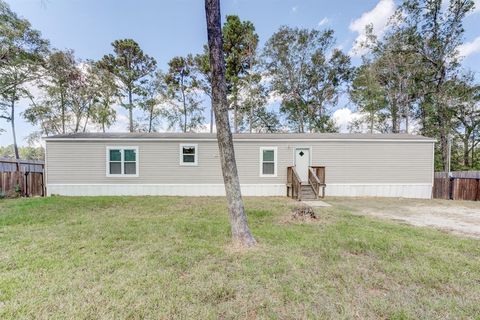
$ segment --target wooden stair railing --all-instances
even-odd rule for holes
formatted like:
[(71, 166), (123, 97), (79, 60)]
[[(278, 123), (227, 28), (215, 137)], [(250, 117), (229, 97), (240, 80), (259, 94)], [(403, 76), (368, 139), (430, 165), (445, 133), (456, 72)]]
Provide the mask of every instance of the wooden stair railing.
[[(318, 199), (318, 197), (324, 198), (325, 194), (325, 186), (326, 188), (325, 179), (325, 167), (323, 166), (310, 166), (309, 169), (308, 176), (309, 182), (314, 190), (315, 193)], [(321, 191), (321, 196), (320, 194)]]
[(295, 168), (295, 166), (291, 166), (287, 167), (287, 196), (290, 196), (290, 192), (292, 198), (297, 198), (295, 199), (301, 200), (301, 188), (302, 184), (297, 172)]
[(320, 191), (320, 186), (321, 184), (319, 179), (312, 168), (310, 167), (309, 166), (308, 173), (308, 180), (315, 194), (315, 198), (318, 199)]
[[(308, 184), (302, 184), (302, 183), (296, 170), (295, 166), (288, 166), (287, 169), (287, 197), (291, 197), (300, 201), (303, 197), (302, 192), (302, 185), (306, 188), (310, 186), (316, 199), (320, 198), (324, 198), (325, 194), (325, 166), (309, 166), (308, 171)], [(307, 192), (305, 196), (308, 196), (308, 192)]]

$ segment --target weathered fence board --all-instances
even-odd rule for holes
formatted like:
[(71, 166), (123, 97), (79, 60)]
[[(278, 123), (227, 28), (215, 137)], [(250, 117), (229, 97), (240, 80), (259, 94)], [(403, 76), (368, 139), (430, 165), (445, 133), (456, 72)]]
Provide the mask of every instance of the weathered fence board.
[(15, 160), (7, 159), (0, 159), (0, 193), (7, 197), (14, 196), (45, 196), (44, 181), (44, 165), (43, 161), (37, 161), (19, 160), (20, 166), (20, 171), (16, 171), (17, 164)]
[(7, 196), (44, 196), (43, 173), (32, 172), (27, 174), (26, 176), (24, 172), (0, 172), (0, 193), (1, 193)]
[(478, 179), (474, 179), (456, 178), (458, 179), (453, 179), (452, 200), (468, 200), (477, 201)]
[(450, 197), (450, 179), (448, 178), (434, 178), (433, 194), (433, 198), (442, 199), (449, 199)]
[(480, 201), (480, 171), (472, 171), (470, 172), (451, 172), (449, 176), (446, 172), (436, 172), (434, 178), (434, 183), (432, 192), (433, 198), (442, 199), (463, 200)]

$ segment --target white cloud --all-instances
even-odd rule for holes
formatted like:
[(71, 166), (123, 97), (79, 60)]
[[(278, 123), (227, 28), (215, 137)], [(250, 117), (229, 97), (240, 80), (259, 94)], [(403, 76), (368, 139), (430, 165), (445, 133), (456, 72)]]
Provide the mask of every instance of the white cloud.
[(324, 17), (318, 24), (318, 26), (322, 26), (327, 24), (331, 21), (330, 20), (328, 17)]
[(461, 45), (457, 48), (460, 56), (465, 57), (476, 53), (480, 53), (480, 37), (476, 37), (473, 41), (465, 43)]
[(394, 13), (396, 8), (394, 0), (380, 0), (374, 8), (370, 11), (363, 13), (361, 17), (351, 22), (349, 29), (354, 32), (358, 33), (358, 35), (349, 54), (353, 56), (358, 56), (364, 53), (361, 48), (360, 44), (366, 40), (365, 26), (372, 25), (374, 34), (381, 37), (384, 33), (387, 26), (389, 20)]
[(293, 6), (291, 9), (292, 12), (295, 13), (297, 12), (298, 8), (297, 6)]
[(333, 116), (332, 116), (335, 123), (339, 128), (340, 132), (344, 133), (349, 132), (349, 128), (348, 130), (349, 125), (352, 121), (356, 120), (361, 117), (361, 114), (357, 112), (352, 112), (352, 110), (346, 107), (334, 111)]

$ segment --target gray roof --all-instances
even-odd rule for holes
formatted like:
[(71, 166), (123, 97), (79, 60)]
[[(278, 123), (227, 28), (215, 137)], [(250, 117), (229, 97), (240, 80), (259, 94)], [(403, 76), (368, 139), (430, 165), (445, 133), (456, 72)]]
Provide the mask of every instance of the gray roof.
[[(235, 140), (249, 139), (258, 140), (401, 140), (424, 141), (436, 141), (433, 139), (419, 135), (403, 134), (368, 134), (346, 133), (250, 133), (233, 134)], [(216, 140), (216, 133), (176, 133), (172, 132), (152, 133), (143, 133), (139, 132), (131, 133), (120, 133), (116, 132), (106, 133), (91, 133), (81, 133), (63, 134), (45, 137), (44, 140), (74, 140), (103, 139), (108, 140), (112, 139), (117, 140), (127, 139), (158, 140), (174, 140), (181, 139)]]

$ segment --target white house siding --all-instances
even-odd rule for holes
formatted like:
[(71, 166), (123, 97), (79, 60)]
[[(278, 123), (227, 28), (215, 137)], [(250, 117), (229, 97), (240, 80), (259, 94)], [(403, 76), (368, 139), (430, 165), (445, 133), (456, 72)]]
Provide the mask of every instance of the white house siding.
[[(213, 140), (169, 141), (103, 140), (90, 141), (82, 140), (57, 141), (47, 139), (47, 193), (65, 195), (224, 195), (224, 189), (219, 160), (217, 142)], [(433, 142), (423, 140), (401, 141), (368, 140), (300, 141), (281, 141), (271, 140), (235, 140), (235, 147), (237, 163), (243, 194), (252, 196), (285, 195), (287, 166), (293, 165), (294, 147), (311, 147), (312, 165), (325, 165), (326, 169), (326, 196), (383, 196), (421, 198), (430, 198), (431, 194), (433, 171)], [(106, 177), (106, 150), (107, 146), (138, 146), (139, 177)], [(277, 146), (277, 177), (260, 177), (260, 147)], [(180, 143), (192, 143), (198, 145), (198, 166), (181, 166), (179, 162), (179, 147)]]

